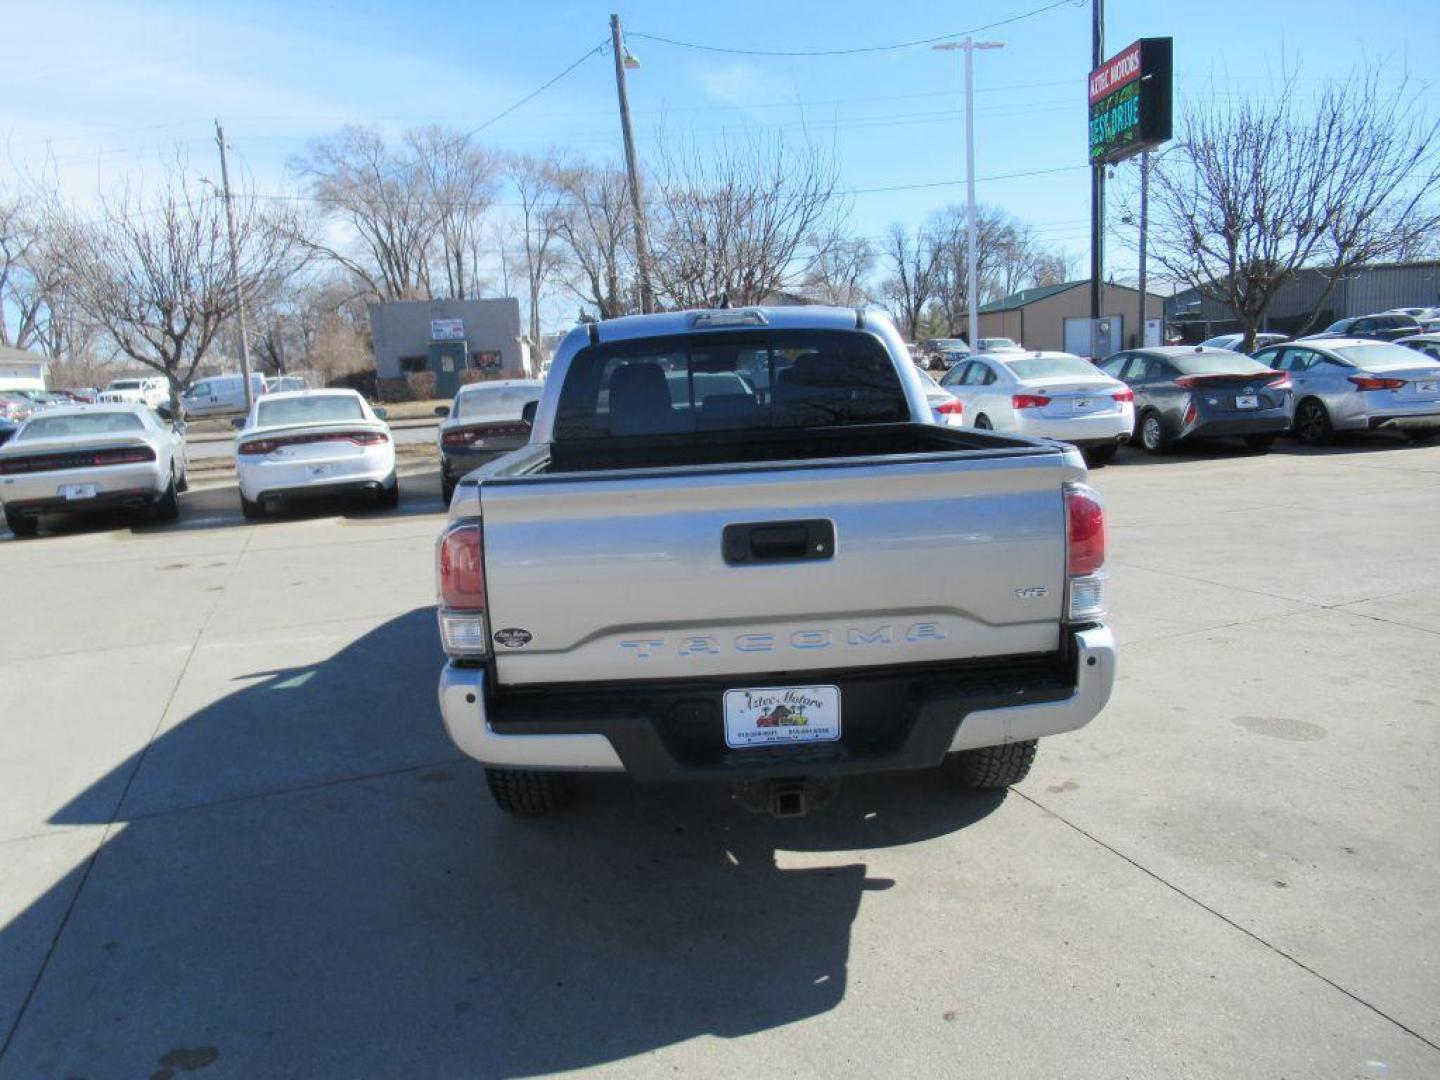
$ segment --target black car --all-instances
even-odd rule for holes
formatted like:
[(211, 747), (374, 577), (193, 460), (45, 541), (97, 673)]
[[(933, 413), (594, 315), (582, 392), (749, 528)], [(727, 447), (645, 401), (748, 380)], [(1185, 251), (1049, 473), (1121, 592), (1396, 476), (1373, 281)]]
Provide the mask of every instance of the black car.
[(1338, 320), (1314, 337), (1333, 337), (1368, 338), (1390, 341), (1420, 333), (1422, 329), (1415, 317), (1401, 313), (1382, 313)]
[(1175, 441), (1240, 436), (1251, 449), (1263, 452), (1290, 424), (1291, 386), (1287, 375), (1238, 352), (1201, 346), (1175, 346), (1131, 350), (1112, 355), (1099, 365), (1104, 372), (1126, 383), (1135, 392), (1136, 440), (1149, 453), (1164, 453)]

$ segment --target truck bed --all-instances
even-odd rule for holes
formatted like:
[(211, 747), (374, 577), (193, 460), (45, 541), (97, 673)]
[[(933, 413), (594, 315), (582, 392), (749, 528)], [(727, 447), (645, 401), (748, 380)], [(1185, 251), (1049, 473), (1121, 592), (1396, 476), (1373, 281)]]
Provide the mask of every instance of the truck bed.
[(721, 432), (625, 438), (584, 439), (530, 447), (509, 457), (483, 475), (486, 480), (525, 476), (716, 465), (737, 466), (775, 462), (814, 462), (870, 457), (956, 455), (987, 457), (999, 455), (1056, 453), (1053, 446), (1037, 446), (1034, 442), (970, 429), (953, 429), (930, 424), (889, 424), (828, 428), (782, 429), (766, 432)]

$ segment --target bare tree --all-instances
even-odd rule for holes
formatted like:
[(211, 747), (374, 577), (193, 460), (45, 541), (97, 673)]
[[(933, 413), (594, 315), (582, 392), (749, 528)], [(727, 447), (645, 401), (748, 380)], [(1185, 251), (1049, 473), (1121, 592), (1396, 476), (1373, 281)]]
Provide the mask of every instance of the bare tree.
[[(90, 222), (56, 212), (49, 226), (65, 237), (66, 269), (76, 303), (126, 356), (167, 376), (173, 404), (191, 380), (197, 367), (235, 311), (235, 283), (231, 276), (223, 204), (213, 192), (205, 189), (178, 163), (166, 169), (160, 185), (147, 193), (128, 184), (100, 198), (100, 217)], [(297, 267), (302, 258), (295, 238), (299, 227), (284, 207), (274, 215), (243, 194), (235, 200), (240, 289), (251, 304)]]
[(901, 223), (892, 223), (887, 231), (882, 254), (887, 275), (880, 288), (887, 298), (905, 336), (915, 341), (925, 308), (935, 296), (939, 273), (939, 249), (923, 226), (912, 233)]
[(655, 220), (652, 224), (652, 269), (657, 289), (672, 307), (712, 306), (725, 300), (736, 305), (757, 303), (778, 292), (798, 286), (806, 280), (836, 234), (839, 214), (838, 169), (833, 158), (816, 146), (790, 147), (779, 134), (705, 148), (692, 145), (671, 150), (663, 141), (659, 159)]
[(526, 154), (510, 158), (507, 168), (507, 176), (518, 199), (517, 223), (519, 234), (521, 264), (526, 283), (529, 318), (529, 334), (533, 349), (539, 350), (541, 341), (540, 307), (546, 288), (563, 261), (559, 236), (564, 217), (565, 189), (561, 181), (565, 168), (554, 155), (542, 160)]
[(416, 165), (423, 185), (422, 194), (434, 219), (437, 244), (443, 266), (447, 296), (460, 299), (476, 297), (481, 281), (476, 265), (480, 251), (481, 225), (493, 202), (499, 181), (499, 164), (491, 153), (475, 143), (470, 135), (432, 126), (407, 132), (404, 142)]
[(0, 343), (23, 349), (36, 348), (54, 358), (90, 352), (94, 331), (77, 308), (71, 295), (63, 249), (63, 231), (50, 228), (42, 199), (20, 196), (0, 201)]
[(1369, 65), (1346, 79), (1329, 81), (1312, 105), (1299, 95), (1293, 77), (1262, 96), (1221, 99), (1188, 115), (1174, 148), (1152, 166), (1150, 254), (1165, 273), (1233, 311), (1244, 332), (1246, 350), (1280, 289), (1305, 268), (1317, 269), (1327, 282), (1311, 316), (1312, 322), (1337, 281), (1365, 264), (1400, 256), (1440, 229), (1440, 120), (1422, 118), (1413, 107), (1413, 92), (1403, 80), (1392, 92), (1384, 91), (1380, 65)]
[(304, 180), (324, 215), (343, 224), (354, 236), (360, 251), (347, 252), (316, 239), (308, 241), (313, 249), (362, 279), (381, 301), (431, 297), (430, 259), (439, 231), (438, 214), (429, 200), (425, 169), (413, 154), (392, 152), (377, 129), (349, 124), (334, 136), (313, 141), (305, 155), (290, 160), (291, 171)]
[(876, 262), (875, 250), (869, 240), (863, 237), (838, 237), (820, 246), (819, 252), (804, 281), (806, 291), (809, 296), (823, 303), (841, 306), (862, 306), (870, 298), (866, 283)]
[[(927, 221), (927, 228), (935, 243), (937, 268), (934, 294), (945, 315), (952, 333), (958, 332), (968, 320), (968, 239), (965, 206), (949, 205), (934, 212)], [(1002, 295), (1004, 284), (1001, 272), (1007, 247), (1013, 243), (1014, 227), (1009, 215), (999, 209), (981, 204), (976, 209), (977, 295), (981, 303)]]
[(592, 306), (600, 319), (615, 317), (634, 309), (635, 275), (633, 216), (625, 173), (616, 167), (582, 165), (564, 169), (558, 177), (568, 203), (558, 218), (558, 231), (568, 248), (573, 272), (567, 285), (585, 305)]

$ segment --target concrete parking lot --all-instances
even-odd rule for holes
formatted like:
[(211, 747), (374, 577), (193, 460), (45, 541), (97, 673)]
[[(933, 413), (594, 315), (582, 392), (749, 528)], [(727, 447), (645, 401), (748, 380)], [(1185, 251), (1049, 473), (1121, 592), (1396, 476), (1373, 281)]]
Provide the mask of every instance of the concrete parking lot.
[(0, 540), (0, 687), (0, 1077), (511, 1077), (581, 1069), (616, 1076), (1436, 1077), (1440, 1069), (1440, 569), (1440, 450), (1377, 437), (1318, 453), (1221, 451), (1152, 459), (1130, 452), (1096, 475), (1112, 519), (1113, 622), (1124, 645), (1115, 700), (1091, 727), (1044, 744), (1032, 777), (1005, 798), (965, 795), (928, 773), (851, 781), (828, 811), (787, 823), (749, 815), (718, 789), (636, 789), (620, 778), (586, 780), (574, 807), (542, 822), (505, 820), (490, 803), (479, 767), (456, 756), (437, 720), (431, 550), (441, 515), (436, 474), (408, 478), (398, 514), (322, 512), (247, 526), (229, 485), (189, 492), (178, 527), (88, 526), (31, 541)]

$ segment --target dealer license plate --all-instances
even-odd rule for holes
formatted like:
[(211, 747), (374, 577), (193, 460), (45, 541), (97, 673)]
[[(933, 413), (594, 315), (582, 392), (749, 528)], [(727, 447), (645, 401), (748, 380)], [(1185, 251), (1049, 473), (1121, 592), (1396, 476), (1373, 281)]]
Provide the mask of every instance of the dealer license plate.
[(737, 748), (784, 743), (837, 741), (841, 734), (840, 693), (838, 686), (819, 686), (763, 688), (730, 690), (724, 694), (725, 732), (727, 746)]
[(1236, 407), (1240, 409), (1253, 409), (1259, 406), (1258, 396), (1252, 395), (1238, 396), (1235, 398)]
[(1080, 412), (1088, 410), (1091, 406), (1091, 399), (1084, 398), (1073, 399), (1073, 411)]
[(1422, 381), (1414, 383), (1416, 395), (1425, 395), (1434, 396), (1440, 393), (1440, 382), (1432, 381)]
[(60, 486), (59, 493), (62, 498), (68, 501), (90, 499), (95, 498), (97, 494), (97, 485), (93, 484), (79, 484)]

